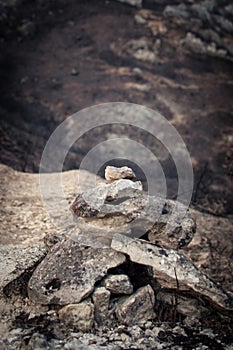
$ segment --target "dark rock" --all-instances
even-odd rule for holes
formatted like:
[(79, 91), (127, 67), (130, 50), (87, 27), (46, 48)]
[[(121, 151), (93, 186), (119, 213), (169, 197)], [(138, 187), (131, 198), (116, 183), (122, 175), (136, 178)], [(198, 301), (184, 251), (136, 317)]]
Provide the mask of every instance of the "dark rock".
[(156, 295), (156, 301), (159, 301), (168, 306), (170, 310), (172, 309), (177, 312), (185, 316), (192, 317), (196, 319), (199, 319), (210, 314), (209, 308), (205, 307), (205, 303), (202, 300), (193, 298), (191, 296), (189, 297), (175, 293), (176, 294), (167, 292), (160, 290)]
[(233, 34), (233, 23), (229, 20), (221, 16), (215, 15), (213, 18), (214, 20), (221, 28), (222, 29), (226, 32), (230, 34)]
[(128, 325), (142, 321), (144, 321), (155, 318), (154, 306), (155, 300), (154, 292), (150, 285), (139, 288), (135, 293), (128, 297), (124, 297), (117, 302), (116, 309), (116, 315), (119, 321), (124, 324)]
[(89, 331), (92, 327), (94, 323), (94, 305), (88, 300), (86, 300), (78, 304), (70, 304), (65, 306), (61, 309), (59, 311), (59, 315), (60, 321), (64, 323), (68, 328), (85, 332)]
[(135, 6), (140, 8), (142, 5), (142, 0), (116, 0), (122, 3), (124, 3), (128, 4), (132, 6)]
[(94, 303), (94, 307), (95, 319), (98, 324), (104, 324), (108, 323), (110, 315), (109, 304), (110, 296), (111, 294), (109, 290), (108, 290), (104, 287), (97, 287), (94, 291), (92, 295), (92, 298)]

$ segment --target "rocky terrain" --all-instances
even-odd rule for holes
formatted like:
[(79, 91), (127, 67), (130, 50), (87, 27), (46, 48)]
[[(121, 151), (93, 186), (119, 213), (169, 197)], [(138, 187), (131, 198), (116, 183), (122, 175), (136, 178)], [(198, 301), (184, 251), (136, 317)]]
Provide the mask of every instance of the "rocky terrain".
[[(0, 174), (1, 194), (0, 245), (0, 349), (133, 349), (232, 349), (233, 242), (232, 237), (232, 145), (232, 109), (233, 9), (230, 1), (207, 0), (193, 1), (142, 0), (98, 1), (54, 1), (0, 0), (0, 75), (2, 83), (0, 98), (1, 131)], [(104, 129), (96, 129), (83, 136), (70, 150), (64, 164), (62, 180), (65, 197), (74, 214), (74, 220), (67, 225), (65, 232), (60, 232), (44, 208), (40, 193), (38, 169), (44, 146), (51, 133), (66, 117), (90, 105), (111, 101), (125, 101), (144, 105), (160, 112), (176, 127), (188, 147), (194, 168), (195, 183), (190, 211), (178, 224), (167, 229), (167, 221), (173, 207), (175, 174), (167, 151), (153, 138), (133, 128), (108, 126)], [(158, 157), (169, 181), (169, 198), (165, 202), (153, 197), (142, 221), (138, 214), (145, 206), (146, 177), (140, 168), (126, 160), (112, 160), (109, 165), (131, 165), (139, 182), (117, 178), (112, 184), (103, 180), (105, 163), (98, 173), (102, 178), (83, 170), (77, 170), (85, 154), (101, 141), (119, 134), (144, 143)], [(56, 198), (51, 197), (56, 223), (64, 221), (66, 216)], [(56, 175), (52, 173), (49, 176), (52, 182)]]
[[(137, 232), (133, 223), (126, 229), (125, 225), (132, 222), (132, 215), (138, 215), (143, 193), (131, 180), (116, 180), (109, 184), (99, 178), (97, 185), (110, 201), (119, 199), (126, 190), (135, 204), (126, 215), (127, 199), (115, 206), (113, 212), (104, 217), (106, 201), (98, 196), (99, 204), (93, 197), (99, 190), (90, 188), (94, 175), (82, 170), (63, 172), (63, 186), (66, 197), (79, 219), (73, 222), (73, 228), (64, 235), (60, 233), (44, 210), (39, 190), (39, 174), (18, 173), (5, 166), (1, 166), (1, 186), (3, 190), (1, 195), (2, 213), (1, 232), (8, 232), (1, 236), (0, 284), (1, 288), (1, 345), (3, 349), (133, 349), (198, 349), (231, 349), (232, 339), (231, 319), (232, 315), (232, 274), (231, 259), (233, 247), (231, 238), (232, 226), (230, 219), (219, 219), (193, 210), (182, 220), (181, 229), (175, 230), (176, 240), (164, 226), (172, 206), (172, 202), (165, 204), (166, 212), (156, 221), (150, 234), (142, 239), (138, 239), (138, 227), (143, 223), (136, 220)], [(93, 191), (92, 199), (95, 208), (99, 208), (95, 213), (91, 207), (85, 211), (79, 209), (84, 207), (80, 195)], [(179, 237), (191, 237), (183, 245), (182, 249), (174, 245), (175, 240), (179, 241)], [(224, 250), (222, 246), (221, 233), (225, 230)], [(77, 194), (75, 185), (78, 174), (80, 180)], [(155, 204), (154, 211), (159, 208), (157, 198)], [(118, 215), (122, 211), (123, 217)]]

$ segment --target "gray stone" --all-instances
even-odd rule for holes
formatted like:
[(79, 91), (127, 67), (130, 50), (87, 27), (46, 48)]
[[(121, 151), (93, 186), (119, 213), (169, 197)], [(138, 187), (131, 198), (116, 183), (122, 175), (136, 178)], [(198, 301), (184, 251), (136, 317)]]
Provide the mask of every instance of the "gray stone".
[(218, 15), (214, 15), (216, 16), (213, 16), (214, 21), (225, 31), (230, 34), (233, 34), (233, 23), (229, 20), (228, 19)]
[(109, 217), (108, 221), (104, 223), (102, 227), (101, 220), (97, 221), (97, 220), (89, 222), (83, 218), (79, 218), (77, 223), (77, 227), (71, 231), (69, 235), (71, 239), (82, 244), (96, 248), (104, 248), (110, 247), (112, 238), (116, 233), (129, 234), (132, 232), (122, 222), (122, 226), (114, 226), (115, 222), (119, 225), (119, 218), (115, 219), (114, 217)]
[(167, 5), (165, 8), (163, 13), (166, 15), (170, 15), (176, 17), (182, 17), (186, 19), (188, 19), (190, 16), (189, 12), (185, 4), (182, 3), (176, 6)]
[(214, 0), (204, 0), (201, 5), (207, 10), (210, 12), (212, 12), (215, 6), (216, 6), (216, 2), (218, 1)]
[(35, 32), (36, 27), (35, 23), (32, 22), (32, 21), (26, 20), (28, 21), (25, 21), (17, 28), (19, 33), (24, 37), (26, 37), (33, 36)]
[(142, 6), (142, 0), (116, 0), (122, 3), (124, 3), (128, 4), (132, 6), (135, 6), (139, 8)]
[(224, 12), (229, 15), (233, 15), (233, 5), (231, 4), (229, 4), (224, 7)]
[(108, 184), (100, 184), (94, 188), (92, 188), (83, 193), (78, 195), (75, 200), (71, 206), (71, 209), (74, 214), (81, 217), (92, 217), (97, 215), (104, 206), (105, 201), (113, 202), (112, 201), (121, 197), (130, 195), (134, 197), (137, 193), (141, 193), (137, 191), (142, 191), (142, 185), (140, 181), (136, 182), (132, 182), (131, 180), (125, 179), (121, 179)]
[(34, 333), (31, 337), (29, 342), (28, 345), (27, 349), (30, 350), (47, 350), (49, 348), (48, 345), (47, 341), (44, 335), (39, 333)]
[(217, 48), (216, 44), (214, 42), (208, 43), (206, 43), (200, 38), (189, 32), (188, 32), (183, 40), (181, 40), (181, 44), (186, 48), (190, 50), (195, 53), (204, 55), (205, 54), (212, 56), (221, 57), (225, 57), (227, 53), (226, 50), (221, 49)]
[(201, 30), (199, 33), (199, 34), (201, 37), (203, 39), (209, 42), (215, 42), (217, 46), (218, 45), (221, 45), (221, 39), (219, 35), (216, 31), (209, 29), (204, 29), (206, 30)]
[(154, 276), (159, 282), (163, 286), (170, 289), (176, 289), (179, 291), (191, 292), (210, 302), (213, 307), (225, 314), (233, 316), (233, 298), (230, 294), (226, 292), (218, 285), (211, 280), (203, 273), (189, 260), (183, 255), (172, 249), (167, 249), (136, 239), (132, 239), (123, 235), (115, 235), (112, 241), (111, 247), (117, 251), (129, 255), (131, 261), (152, 267), (154, 272)]
[[(173, 248), (178, 248), (187, 245), (193, 238), (196, 228), (195, 222), (187, 212), (185, 207), (180, 203), (170, 200), (166, 200), (157, 196), (148, 196), (142, 191), (140, 182), (132, 182), (131, 180), (121, 179), (109, 184), (102, 184), (82, 194), (78, 195), (71, 207), (74, 215), (78, 217), (77, 226), (78, 232), (71, 235), (72, 239), (74, 239), (85, 244), (88, 236), (88, 232), (83, 236), (82, 231), (85, 231), (85, 224), (87, 223), (92, 226), (91, 232), (91, 236), (95, 235), (95, 227), (97, 228), (96, 233), (97, 237), (103, 236), (103, 244), (108, 244), (115, 233), (122, 233), (136, 237), (140, 237), (149, 232), (149, 239), (153, 242), (166, 247)], [(94, 238), (92, 243), (96, 244)], [(102, 241), (98, 239), (98, 244)]]
[(102, 283), (105, 287), (107, 289), (112, 293), (115, 294), (129, 294), (133, 293), (133, 287), (130, 281), (128, 276), (126, 275), (120, 274), (122, 275), (109, 275), (106, 277), (104, 279)]
[(46, 253), (46, 250), (40, 246), (28, 247), (21, 244), (19, 245), (8, 244), (10, 245), (4, 245), (0, 246), (0, 291), (10, 283), (16, 280), (26, 271), (28, 271), (34, 268), (38, 262), (42, 260)]
[(128, 297), (124, 297), (120, 300), (118, 302), (116, 306), (116, 315), (119, 321), (124, 324), (128, 325), (139, 322), (143, 320), (143, 321), (155, 318), (154, 306), (155, 300), (154, 292), (150, 285), (148, 285), (138, 289), (135, 293)]
[(121, 264), (125, 261), (125, 256), (109, 248), (97, 249), (90, 247), (82, 246), (75, 242), (68, 239), (54, 246), (52, 250), (35, 270), (28, 284), (28, 294), (30, 299), (37, 303), (44, 304), (57, 304), (62, 305), (78, 303), (85, 298), (90, 295), (94, 288), (96, 281), (101, 280), (106, 274), (108, 269), (115, 267)]
[(193, 4), (191, 7), (193, 14), (195, 15), (204, 22), (205, 21), (209, 22), (210, 24), (211, 22), (211, 17), (209, 12), (206, 8), (206, 7), (201, 4)]
[(109, 304), (110, 296), (111, 294), (109, 290), (108, 290), (104, 287), (96, 287), (92, 295), (92, 299), (94, 303), (94, 307), (95, 319), (98, 324), (108, 323), (106, 321), (108, 320), (110, 315)]
[(85, 332), (89, 331), (92, 327), (94, 323), (94, 305), (88, 300), (86, 300), (78, 304), (72, 304), (64, 306), (63, 308), (59, 310), (59, 317), (60, 321), (64, 323), (68, 328)]

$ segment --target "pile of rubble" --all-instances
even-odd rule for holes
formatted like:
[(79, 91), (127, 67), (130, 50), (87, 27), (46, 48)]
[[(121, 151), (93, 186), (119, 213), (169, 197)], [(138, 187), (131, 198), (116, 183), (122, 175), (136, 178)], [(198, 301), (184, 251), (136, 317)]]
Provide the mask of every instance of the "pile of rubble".
[[(180, 41), (179, 46), (181, 49), (188, 50), (195, 54), (207, 55), (227, 59), (232, 61), (233, 57), (233, 43), (232, 39), (233, 29), (233, 6), (231, 1), (205, 0), (196, 2), (192, 0), (183, 1), (179, 1), (174, 5), (169, 2), (156, 0), (152, 0), (151, 4), (162, 6), (163, 8), (162, 14), (165, 20), (165, 23), (171, 22), (179, 26), (185, 35)], [(155, 37), (155, 42), (158, 47), (161, 38), (159, 34), (163, 34), (167, 31), (158, 27), (158, 20), (161, 21), (157, 16), (156, 11), (146, 10), (144, 2), (139, 0), (135, 1), (121, 0), (119, 1), (138, 7), (142, 7), (142, 8), (135, 17), (136, 23), (146, 25), (151, 29), (152, 33)], [(150, 57), (152, 59), (152, 53)]]

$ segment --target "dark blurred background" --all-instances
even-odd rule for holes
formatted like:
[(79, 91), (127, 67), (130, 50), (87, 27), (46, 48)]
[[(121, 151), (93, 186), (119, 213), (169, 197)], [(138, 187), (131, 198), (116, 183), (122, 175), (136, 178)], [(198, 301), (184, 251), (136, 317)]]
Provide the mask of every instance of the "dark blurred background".
[[(233, 6), (230, 1), (207, 0), (203, 1), (186, 0), (182, 1), (150, 0), (146, 1), (62, 0), (8, 1), (0, 0), (0, 90), (1, 142), (0, 162), (24, 172), (38, 172), (40, 160), (46, 142), (53, 131), (64, 119), (82, 109), (99, 103), (119, 101), (137, 103), (157, 110), (175, 126), (187, 145), (193, 163), (195, 180), (192, 204), (198, 209), (217, 215), (224, 216), (232, 214), (233, 206), (232, 194), (233, 184), (233, 37)], [(79, 139), (70, 151), (64, 165), (64, 170), (77, 169), (86, 153), (97, 144), (117, 133), (111, 125), (91, 132)], [(158, 147), (156, 140), (140, 131), (122, 127), (119, 131), (121, 135), (131, 136), (152, 150), (156, 149), (163, 168), (173, 180), (176, 176), (168, 154)], [(138, 177), (145, 180), (143, 170), (135, 167)], [(125, 160), (118, 161), (113, 164), (125, 166)], [(174, 195), (172, 189), (169, 197)], [(99, 172), (103, 176), (103, 168)]]

